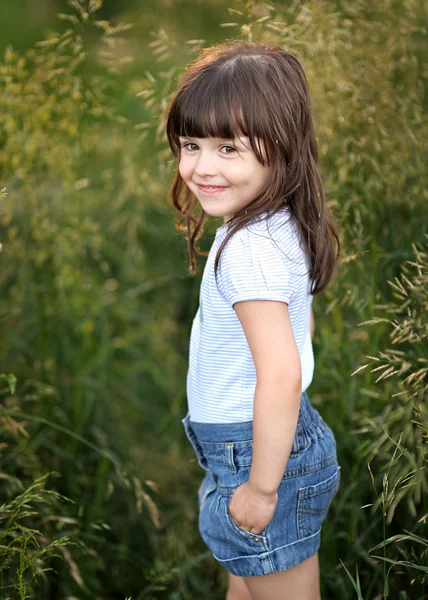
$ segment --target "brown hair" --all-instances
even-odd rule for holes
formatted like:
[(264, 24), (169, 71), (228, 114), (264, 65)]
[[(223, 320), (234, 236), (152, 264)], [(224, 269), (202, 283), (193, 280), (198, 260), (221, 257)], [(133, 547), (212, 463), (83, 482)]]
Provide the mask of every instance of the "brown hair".
[[(166, 116), (166, 131), (170, 147), (177, 161), (177, 171), (169, 193), (170, 200), (183, 216), (185, 226), (178, 224), (177, 229), (186, 229), (191, 273), (196, 273), (194, 254), (205, 255), (194, 246), (201, 233), (206, 216), (204, 210), (198, 220), (192, 215), (199, 203), (181, 177), (178, 168), (180, 153), (179, 136), (206, 138), (234, 139), (240, 136), (248, 136), (253, 151), (260, 164), (272, 166), (272, 177), (265, 188), (244, 209), (238, 210), (227, 223), (228, 233), (220, 247), (215, 260), (215, 275), (223, 248), (235, 232), (266, 211), (267, 218), (282, 208), (287, 203), (296, 222), (309, 259), (312, 295), (321, 292), (330, 282), (339, 257), (340, 245), (332, 219), (327, 209), (318, 167), (318, 152), (315, 138), (307, 79), (298, 60), (279, 46), (270, 44), (232, 40), (203, 49), (199, 57), (187, 67), (181, 77), (178, 88), (171, 99)], [(266, 153), (266, 163), (256, 138), (263, 141)]]

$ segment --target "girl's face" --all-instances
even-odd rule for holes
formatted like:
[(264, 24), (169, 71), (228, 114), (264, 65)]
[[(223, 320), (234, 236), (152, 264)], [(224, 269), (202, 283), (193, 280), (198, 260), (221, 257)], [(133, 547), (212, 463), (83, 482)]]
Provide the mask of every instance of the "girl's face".
[(223, 217), (225, 224), (237, 212), (249, 204), (264, 187), (271, 176), (272, 168), (260, 164), (251, 148), (248, 137), (242, 137), (231, 140), (224, 140), (217, 138), (201, 138), (179, 137), (181, 148), (179, 171), (183, 180), (197, 198), (205, 212), (214, 217)]

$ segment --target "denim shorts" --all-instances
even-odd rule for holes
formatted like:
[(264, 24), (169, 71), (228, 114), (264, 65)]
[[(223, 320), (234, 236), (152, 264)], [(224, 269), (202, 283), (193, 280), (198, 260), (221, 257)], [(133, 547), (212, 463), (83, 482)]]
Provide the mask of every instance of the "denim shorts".
[(182, 421), (187, 436), (195, 452), (199, 464), (206, 472), (198, 491), (199, 513), (198, 524), (201, 537), (212, 553), (216, 561), (232, 574), (239, 576), (264, 575), (289, 569), (313, 555), (319, 549), (322, 524), (340, 484), (340, 466), (337, 459), (336, 444), (334, 435), (304, 392), (301, 399), (298, 422), (290, 456), (283, 476), (278, 488), (278, 501), (273, 518), (263, 530), (256, 534), (243, 530), (234, 521), (228, 508), (235, 489), (249, 479), (252, 457), (252, 421), (233, 423), (201, 423), (190, 421), (189, 411)]

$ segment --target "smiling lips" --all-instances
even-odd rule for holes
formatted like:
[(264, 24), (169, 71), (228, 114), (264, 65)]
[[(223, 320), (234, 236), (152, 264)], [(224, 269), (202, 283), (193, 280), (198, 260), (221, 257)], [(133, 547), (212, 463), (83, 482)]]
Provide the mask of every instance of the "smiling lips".
[(198, 184), (198, 186), (201, 190), (202, 191), (206, 193), (213, 194), (218, 193), (228, 188), (226, 187), (228, 186), (216, 186), (202, 185)]

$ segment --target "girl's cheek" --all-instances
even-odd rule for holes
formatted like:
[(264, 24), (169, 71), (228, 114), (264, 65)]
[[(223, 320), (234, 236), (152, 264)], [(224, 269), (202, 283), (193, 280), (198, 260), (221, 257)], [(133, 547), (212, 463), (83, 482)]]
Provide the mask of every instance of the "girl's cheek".
[(179, 163), (179, 168), (178, 168), (180, 175), (184, 180), (188, 178), (187, 176), (188, 174), (188, 167), (186, 170), (186, 166), (185, 163), (182, 158)]
[(179, 168), (180, 172), (187, 173), (191, 172), (192, 168), (193, 170), (194, 157), (186, 155), (187, 154), (182, 154), (179, 161)]

